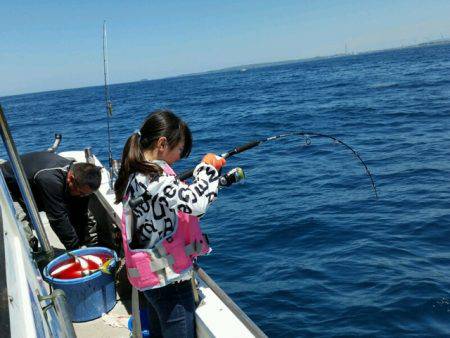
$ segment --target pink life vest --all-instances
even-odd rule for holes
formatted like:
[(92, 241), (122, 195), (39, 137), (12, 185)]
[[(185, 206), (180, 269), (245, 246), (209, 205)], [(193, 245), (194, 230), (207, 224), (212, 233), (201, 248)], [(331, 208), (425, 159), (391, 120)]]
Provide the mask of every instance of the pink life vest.
[[(205, 255), (211, 251), (206, 237), (201, 231), (198, 218), (179, 211), (177, 215), (179, 224), (172, 235), (160, 241), (151, 249), (131, 249), (129, 246), (130, 241), (127, 239), (132, 238), (131, 230), (134, 226), (135, 218), (128, 204), (129, 196), (125, 195), (123, 203), (122, 226), (122, 235), (123, 245), (126, 261), (128, 279), (132, 285), (141, 291), (162, 286), (167, 285), (166, 269), (170, 269), (174, 272), (178, 274), (182, 273), (190, 269), (193, 263), (193, 259), (200, 255)], [(164, 166), (164, 172), (169, 175), (175, 176), (175, 173), (169, 165)]]

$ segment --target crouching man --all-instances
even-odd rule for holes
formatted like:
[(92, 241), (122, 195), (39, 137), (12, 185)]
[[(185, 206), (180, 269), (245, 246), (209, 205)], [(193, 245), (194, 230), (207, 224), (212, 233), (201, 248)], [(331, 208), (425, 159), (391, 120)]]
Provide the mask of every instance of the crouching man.
[[(49, 152), (33, 152), (21, 156), (21, 161), (39, 211), (45, 211), (51, 227), (67, 250), (77, 249), (83, 245), (93, 246), (97, 244), (96, 223), (88, 210), (89, 196), (99, 188), (101, 181), (101, 168), (88, 163), (78, 163)], [(25, 219), (23, 210), (26, 210), (13, 171), (8, 161), (0, 165), (0, 166), (14, 201), (19, 218)], [(25, 226), (25, 232), (32, 248), (36, 249), (36, 240), (33, 236), (31, 229)]]

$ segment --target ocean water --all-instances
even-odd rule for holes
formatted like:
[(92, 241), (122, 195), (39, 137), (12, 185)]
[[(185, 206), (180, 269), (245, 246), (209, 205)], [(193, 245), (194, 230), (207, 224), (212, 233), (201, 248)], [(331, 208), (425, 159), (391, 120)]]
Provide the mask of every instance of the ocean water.
[[(237, 71), (114, 85), (110, 89), (114, 112), (111, 123), (113, 156), (119, 159), (125, 139), (138, 127), (147, 113), (157, 108), (170, 108), (188, 122), (194, 135), (194, 150), (189, 159), (181, 161), (175, 168), (180, 171), (193, 167), (207, 151), (219, 153), (252, 140), (291, 131), (307, 130), (334, 135), (355, 148), (372, 171), (380, 198), (375, 198), (367, 175), (349, 150), (329, 140), (311, 137), (311, 144), (297, 136), (270, 143), (228, 159), (227, 168), (241, 166), (247, 174), (246, 182), (223, 190), (203, 219), (203, 227), (212, 241), (215, 254), (201, 259), (200, 264), (253, 320), (271, 337), (325, 336), (450, 336), (450, 44), (352, 56)], [(107, 135), (102, 86), (0, 98), (20, 152), (45, 149), (52, 143), (54, 133), (63, 133), (61, 151), (91, 147), (99, 158), (107, 163)]]

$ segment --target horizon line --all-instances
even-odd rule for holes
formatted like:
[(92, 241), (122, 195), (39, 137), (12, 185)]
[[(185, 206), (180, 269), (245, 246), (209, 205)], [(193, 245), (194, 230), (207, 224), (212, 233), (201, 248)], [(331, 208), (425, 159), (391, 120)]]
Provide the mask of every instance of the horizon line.
[[(250, 64), (246, 64), (214, 69), (191, 73), (185, 73), (174, 75), (157, 78), (143, 78), (139, 80), (135, 80), (108, 84), (108, 86), (113, 86), (133, 83), (157, 81), (161, 80), (192, 76), (197, 76), (243, 69), (249, 70), (245, 67), (250, 67), (254, 69), (299, 62), (317, 61), (332, 58), (355, 56), (404, 49), (426, 47), (432, 45), (450, 44), (450, 38), (443, 38), (441, 39), (435, 39), (424, 42), (381, 49), (374, 49), (357, 52), (348, 52), (326, 55), (322, 56), (320, 55), (312, 57), (274, 61), (260, 62)], [(3, 96), (0, 96), (0, 99), (17, 96), (48, 93), (52, 92), (81, 89), (86, 88), (104, 87), (104, 83), (97, 85), (92, 85), (80, 87), (76, 87), (45, 90), (41, 91), (7, 95)]]

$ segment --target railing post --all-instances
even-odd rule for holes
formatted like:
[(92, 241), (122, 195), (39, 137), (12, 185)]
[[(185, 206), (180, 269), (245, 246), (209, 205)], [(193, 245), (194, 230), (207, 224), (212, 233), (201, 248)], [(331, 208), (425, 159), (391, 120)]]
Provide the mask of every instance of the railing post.
[(1, 105), (0, 106), (0, 130), (1, 136), (10, 160), (11, 167), (14, 173), (21, 193), (27, 209), (30, 220), (37, 234), (37, 236), (41, 245), (44, 258), (47, 262), (53, 258), (54, 254), (53, 248), (51, 246), (47, 236), (34, 199), (19, 156), (13, 139), (10, 132), (8, 124)]

